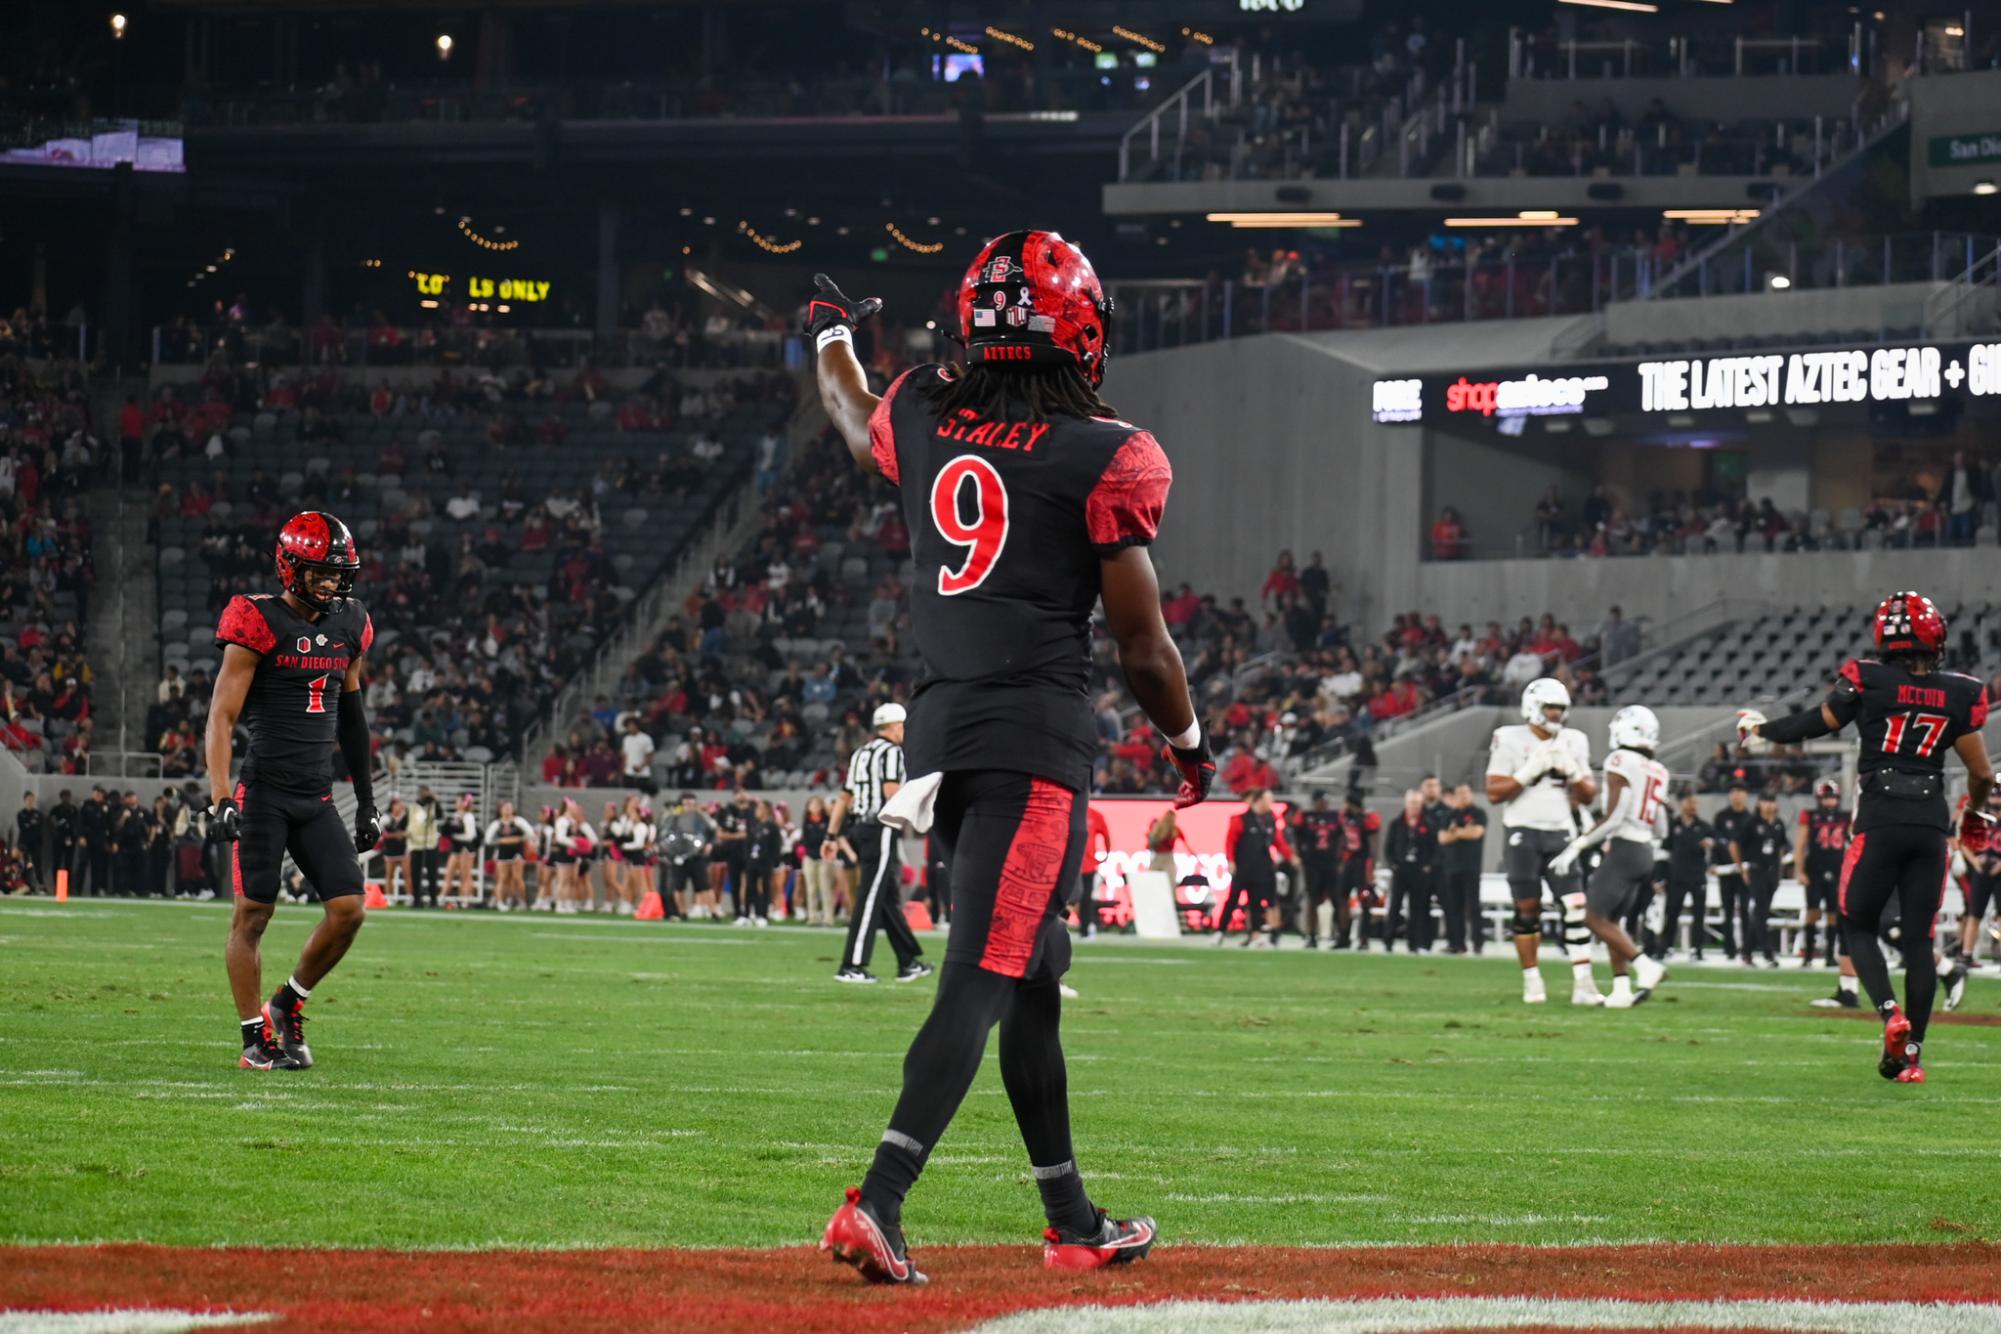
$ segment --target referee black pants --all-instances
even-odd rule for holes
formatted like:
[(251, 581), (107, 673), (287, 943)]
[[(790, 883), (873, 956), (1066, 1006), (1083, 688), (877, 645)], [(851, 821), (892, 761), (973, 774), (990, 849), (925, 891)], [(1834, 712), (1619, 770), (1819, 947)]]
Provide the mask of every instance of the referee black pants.
[(904, 914), (901, 893), (897, 832), (876, 822), (861, 822), (846, 833), (859, 861), (853, 909), (840, 966), (864, 969), (870, 964), (877, 928), (886, 933), (901, 970), (921, 957), (921, 947)]

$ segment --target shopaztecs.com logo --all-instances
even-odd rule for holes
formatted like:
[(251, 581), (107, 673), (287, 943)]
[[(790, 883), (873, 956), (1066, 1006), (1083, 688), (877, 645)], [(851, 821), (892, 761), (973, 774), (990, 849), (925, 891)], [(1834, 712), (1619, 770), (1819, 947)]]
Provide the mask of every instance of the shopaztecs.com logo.
[(1601, 375), (1546, 378), (1531, 374), (1523, 379), (1473, 382), (1462, 376), (1446, 389), (1446, 407), (1449, 412), (1478, 412), (1484, 416), (1505, 415), (1556, 415), (1582, 412), (1589, 393), (1606, 389), (1609, 384), (1608, 377)]

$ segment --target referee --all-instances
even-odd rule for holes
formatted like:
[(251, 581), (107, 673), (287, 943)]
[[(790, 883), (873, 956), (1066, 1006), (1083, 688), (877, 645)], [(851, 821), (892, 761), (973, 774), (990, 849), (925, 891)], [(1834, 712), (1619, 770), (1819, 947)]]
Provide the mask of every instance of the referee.
[(867, 969), (878, 927), (886, 933), (898, 960), (897, 981), (911, 981), (933, 972), (921, 959), (921, 948), (902, 911), (897, 831), (880, 822), (880, 811), (906, 778), (902, 745), (906, 712), (901, 705), (886, 702), (875, 709), (872, 720), (877, 736), (856, 750), (849, 760), (845, 786), (835, 803), (821, 857), (833, 858), (844, 835), (858, 862), (857, 882), (848, 933), (836, 981), (871, 984), (877, 980)]

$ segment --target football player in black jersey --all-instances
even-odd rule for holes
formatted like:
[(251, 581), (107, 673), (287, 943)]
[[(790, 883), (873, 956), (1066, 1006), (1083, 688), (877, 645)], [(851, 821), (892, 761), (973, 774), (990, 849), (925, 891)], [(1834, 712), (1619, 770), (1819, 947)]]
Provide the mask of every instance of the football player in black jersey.
[[(223, 651), (206, 732), (206, 758), (212, 798), (211, 829), (228, 842), (236, 905), (225, 957), (241, 1028), (241, 1067), (260, 1070), (308, 1068), (313, 1057), (302, 1035), (306, 998), (348, 950), (364, 919), (359, 854), (375, 847), (380, 828), (373, 802), (369, 733), (363, 710), (362, 671), (374, 634), (371, 618), (351, 592), (360, 564), (353, 535), (337, 517), (308, 510), (286, 522), (274, 553), (281, 593), (232, 598), (219, 618), (215, 641)], [(293, 974), (267, 1001), (262, 996), (260, 942), (275, 905), (282, 862), (287, 851), (322, 900), (324, 916), (307, 941)], [(337, 745), (354, 784), (357, 804), (352, 841), (332, 801), (333, 751)], [(240, 720), (250, 740), (236, 784), (230, 786), (234, 731)]]
[[(1886, 1024), (1879, 1070), (1883, 1077), (1905, 1083), (1924, 1083), (1921, 1050), (1936, 995), (1938, 976), (1932, 941), (1947, 879), (1951, 822), (1945, 791), (1944, 758), (1948, 749), (1958, 752), (1968, 774), (1969, 794), (1959, 828), (1959, 844), (1971, 857), (1987, 847), (1993, 824), (1985, 805), (1995, 779), (1980, 730), (1987, 722), (1988, 702), (1981, 681), (1939, 668), (1947, 636), (1946, 621), (1931, 601), (1916, 592), (1899, 592), (1879, 603), (1873, 624), (1878, 660), (1851, 660), (1841, 667), (1835, 687), (1823, 704), (1771, 722), (1755, 710), (1738, 711), (1739, 738), (1791, 743), (1832, 734), (1853, 722), (1860, 742), (1858, 802), (1837, 891), (1845, 942), (1863, 986)], [(1893, 895), (1899, 903), (1906, 974), (1906, 1007), (1899, 1010), (1877, 934), (1885, 906)]]
[(1000, 1070), (1045, 1204), (1045, 1265), (1080, 1270), (1141, 1258), (1155, 1240), (1152, 1219), (1110, 1219), (1087, 1195), (1073, 1155), (1060, 1033), (1060, 979), (1069, 961), (1065, 892), (1077, 877), (1086, 845), (1086, 806), (1096, 745), (1089, 685), (1091, 617), (1100, 600), (1128, 685), (1169, 744), (1184, 806), (1206, 797), (1215, 770), (1193, 709), (1181, 658), (1161, 618), (1157, 580), (1147, 552), (1163, 512), (1172, 472), (1156, 440), (1100, 400), (1111, 305), (1083, 252), (1050, 231), (1017, 231), (988, 242), (962, 281), (958, 302), (965, 363), (916, 367), (875, 396), (852, 349), (853, 327), (881, 307), (877, 300), (852, 301), (822, 274), (807, 313), (822, 401), (858, 466), (897, 487), (912, 540), (911, 622), (925, 671), (911, 698), (905, 742), (909, 776), (884, 814), (918, 833), (929, 823), (949, 862), (953, 917), (934, 1005), (905, 1058), (903, 1090), (864, 1182), (830, 1220), (821, 1246), (877, 1282), (922, 1282), (901, 1241), (901, 1205), (977, 1074), (991, 1027), (1000, 1024)]
[(1817, 957), (1816, 938), (1825, 914), (1825, 966), (1835, 967), (1837, 947), (1837, 890), (1842, 860), (1848, 840), (1852, 816), (1840, 806), (1841, 788), (1835, 779), (1823, 779), (1814, 784), (1815, 805), (1800, 812), (1794, 863), (1796, 874), (1805, 888), (1806, 908), (1800, 953), (1803, 965), (1811, 966)]

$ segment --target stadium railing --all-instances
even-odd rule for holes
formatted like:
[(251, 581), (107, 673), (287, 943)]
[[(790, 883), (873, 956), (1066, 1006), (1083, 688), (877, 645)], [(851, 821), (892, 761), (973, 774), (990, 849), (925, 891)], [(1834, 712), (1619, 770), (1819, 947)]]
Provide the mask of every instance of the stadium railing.
[(201, 365), (219, 348), (226, 348), (237, 365), (272, 367), (344, 366), (351, 367), (427, 366), (502, 369), (531, 364), (551, 368), (575, 368), (587, 363), (603, 368), (660, 367), (671, 369), (773, 369), (804, 364), (804, 340), (795, 332), (762, 328), (676, 333), (657, 339), (638, 329), (622, 329), (605, 338), (590, 330), (430, 325), (393, 326), (394, 342), (383, 342), (384, 326), (338, 328), (336, 337), (315, 341), (313, 327), (264, 326), (226, 324), (162, 324), (151, 331), (155, 365)]
[[(1787, 289), (1869, 287), (1911, 282), (1953, 283), (1966, 277), (1993, 276), (2001, 238), (1965, 232), (1914, 232), (1858, 241), (1836, 236), (1817, 246), (1790, 240), (1773, 252), (1749, 246), (1678, 269), (1648, 251), (1608, 249), (1597, 254), (1510, 255), (1493, 261), (1346, 264), (1305, 271), (1277, 282), (1160, 280), (1113, 283), (1115, 345), (1125, 353), (1150, 351), (1273, 332), (1317, 332), (1482, 320), (1599, 313), (1611, 302), (1672, 296), (1694, 297), (1764, 291), (1771, 275), (1783, 276)], [(1670, 271), (1680, 279), (1670, 291), (1660, 286)]]

